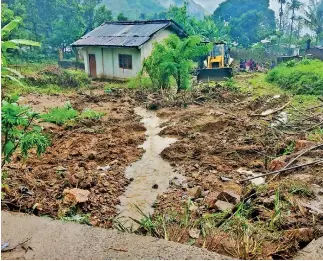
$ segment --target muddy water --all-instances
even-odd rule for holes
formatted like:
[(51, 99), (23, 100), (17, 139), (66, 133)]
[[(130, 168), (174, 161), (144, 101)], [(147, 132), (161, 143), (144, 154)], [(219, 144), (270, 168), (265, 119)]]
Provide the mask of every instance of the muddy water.
[[(119, 216), (119, 220), (126, 222), (126, 226), (130, 227), (131, 225), (136, 228), (136, 225), (129, 217), (140, 220), (141, 216), (134, 205), (136, 205), (146, 214), (152, 214), (153, 210), (152, 206), (158, 196), (167, 190), (170, 180), (175, 177), (182, 178), (179, 174), (176, 174), (168, 162), (164, 161), (159, 154), (172, 143), (176, 142), (176, 138), (167, 138), (159, 136), (158, 133), (163, 129), (159, 126), (164, 122), (158, 117), (157, 117), (155, 112), (137, 107), (139, 108), (135, 108), (135, 113), (142, 117), (142, 121), (147, 130), (146, 133), (146, 140), (141, 147), (146, 151), (140, 160), (134, 163), (127, 168), (125, 174), (128, 179), (134, 179), (127, 188), (125, 192), (120, 198), (120, 204), (118, 208), (120, 212)], [(157, 188), (153, 188), (154, 185), (159, 187)]]

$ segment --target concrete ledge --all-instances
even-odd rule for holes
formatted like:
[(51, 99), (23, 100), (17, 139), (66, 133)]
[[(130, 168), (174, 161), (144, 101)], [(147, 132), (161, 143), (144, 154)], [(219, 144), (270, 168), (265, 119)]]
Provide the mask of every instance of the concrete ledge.
[(154, 238), (122, 233), (115, 230), (109, 230), (87, 226), (69, 222), (65, 222), (23, 214), (7, 212), (2, 211), (1, 221), (2, 225), (2, 236), (1, 241), (10, 243), (9, 248), (14, 247), (30, 238), (24, 245), (24, 248), (20, 246), (9, 252), (2, 253), (2, 259), (101, 259), (99, 260), (108, 259), (166, 259), (171, 260), (178, 259), (211, 259), (216, 260), (228, 258), (219, 254), (202, 249)]

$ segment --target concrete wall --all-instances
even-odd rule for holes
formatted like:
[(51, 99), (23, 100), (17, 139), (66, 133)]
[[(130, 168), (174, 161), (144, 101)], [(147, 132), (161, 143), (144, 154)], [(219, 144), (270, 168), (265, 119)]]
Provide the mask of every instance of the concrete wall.
[[(89, 62), (89, 54), (94, 54), (96, 59), (96, 67), (97, 77), (101, 77), (121, 79), (125, 79), (135, 77), (142, 68), (142, 61), (146, 58), (151, 54), (153, 47), (153, 42), (159, 42), (171, 34), (172, 32), (168, 30), (162, 30), (155, 34), (149, 41), (139, 48), (127, 48), (95, 47), (85, 47), (82, 49), (84, 60), (85, 71), (90, 75)], [(119, 54), (125, 54), (132, 55), (132, 69), (125, 69), (119, 68)]]

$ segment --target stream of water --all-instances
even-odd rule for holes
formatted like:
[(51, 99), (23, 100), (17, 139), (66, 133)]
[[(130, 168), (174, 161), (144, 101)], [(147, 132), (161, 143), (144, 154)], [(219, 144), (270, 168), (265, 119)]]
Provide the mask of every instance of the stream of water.
[(146, 140), (141, 146), (145, 151), (141, 159), (129, 166), (126, 170), (125, 174), (128, 179), (134, 179), (127, 188), (125, 192), (120, 198), (120, 204), (118, 207), (119, 213), (119, 218), (126, 226), (135, 228), (138, 226), (129, 217), (139, 220), (142, 218), (135, 205), (139, 207), (145, 214), (152, 214), (153, 210), (152, 206), (158, 196), (165, 192), (169, 186), (169, 181), (175, 177), (182, 178), (179, 174), (175, 173), (170, 164), (161, 158), (160, 153), (171, 144), (176, 142), (175, 138), (162, 137), (157, 134), (163, 129), (160, 126), (164, 121), (159, 118), (154, 111), (149, 111), (138, 106), (135, 110), (136, 114), (142, 117), (142, 121), (147, 130), (146, 133)]

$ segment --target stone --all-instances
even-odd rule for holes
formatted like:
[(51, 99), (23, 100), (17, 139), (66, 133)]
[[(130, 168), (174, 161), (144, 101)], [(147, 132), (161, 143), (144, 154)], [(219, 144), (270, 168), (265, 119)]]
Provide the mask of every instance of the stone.
[(263, 202), (264, 207), (271, 209), (273, 209), (275, 202), (275, 195), (271, 195), (273, 196), (267, 197), (262, 199), (262, 204)]
[(189, 195), (192, 199), (196, 199), (200, 197), (202, 192), (201, 189), (202, 188), (198, 186), (196, 187), (195, 187), (188, 189), (188, 193)]
[(200, 236), (200, 230), (195, 228), (191, 229), (189, 231), (189, 236), (194, 239), (198, 239)]
[(234, 205), (228, 202), (220, 200), (217, 200), (215, 204), (215, 208), (216, 210), (224, 212), (224, 211), (231, 210), (234, 208)]
[(240, 196), (236, 194), (233, 191), (225, 190), (223, 191), (218, 195), (217, 199), (220, 200), (228, 202), (234, 204), (236, 204), (240, 202)]
[(87, 167), (87, 163), (84, 161), (80, 161), (78, 164), (79, 168), (80, 167), (86, 168)]
[(249, 166), (250, 168), (263, 169), (264, 167), (264, 163), (260, 160), (255, 160), (251, 162), (250, 161)]
[(158, 184), (155, 184), (151, 187), (154, 189), (158, 189)]
[(270, 162), (269, 167), (270, 171), (276, 171), (282, 169), (287, 163), (286, 164), (287, 156), (284, 155), (284, 156), (279, 157), (275, 159)]
[(215, 208), (215, 204), (217, 200), (217, 198), (219, 194), (218, 192), (210, 192), (206, 197), (204, 200), (204, 203), (208, 209), (213, 209)]
[(95, 159), (97, 154), (96, 153), (95, 151), (91, 151), (90, 153), (89, 151), (88, 158), (90, 160), (94, 160)]
[(74, 189), (65, 189), (63, 192), (64, 197), (63, 202), (66, 204), (70, 204), (74, 205), (78, 203), (83, 203), (87, 201), (90, 193), (90, 191), (76, 188), (72, 188)]
[(295, 144), (295, 151), (299, 151), (313, 146), (317, 143), (314, 142), (305, 140), (297, 140)]

